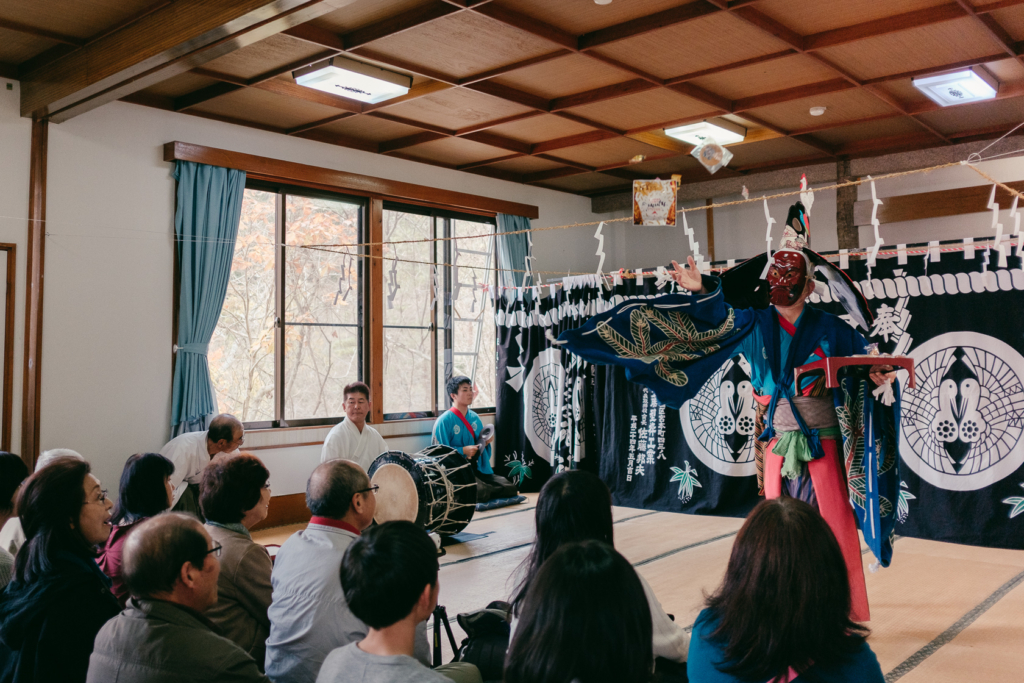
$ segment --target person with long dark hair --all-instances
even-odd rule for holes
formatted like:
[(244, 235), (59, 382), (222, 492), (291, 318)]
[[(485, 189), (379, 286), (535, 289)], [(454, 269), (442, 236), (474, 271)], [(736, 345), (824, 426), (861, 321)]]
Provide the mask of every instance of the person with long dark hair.
[(885, 681), (876, 657), (866, 642), (868, 629), (850, 619), (851, 596), (843, 553), (826, 520), (808, 504), (795, 498), (783, 497), (762, 501), (751, 513), (737, 535), (722, 585), (706, 599), (706, 606), (694, 624), (688, 662), (689, 680), (694, 683), (727, 683), (777, 681), (814, 681), (824, 683), (881, 683)]
[[(532, 550), (519, 570), (520, 580), (512, 600), (513, 612), (513, 634), (516, 630), (526, 594), (544, 562), (562, 545), (575, 541), (596, 540), (614, 547), (611, 497), (607, 486), (594, 474), (580, 470), (561, 472), (547, 481), (540, 492), (535, 513), (536, 535)], [(667, 615), (648, 584), (641, 576), (640, 580), (652, 620), (653, 653), (656, 657), (679, 663), (685, 662), (689, 643), (687, 633)]]
[(606, 543), (594, 540), (564, 544), (546, 560), (532, 580), (520, 605), (519, 623), (506, 657), (504, 683), (563, 683), (567, 681), (582, 683), (645, 683), (651, 679), (654, 667), (651, 614), (639, 576), (627, 560)]
[(120, 480), (118, 501), (114, 508), (111, 522), (113, 529), (98, 560), (99, 566), (112, 581), (112, 592), (123, 608), (130, 596), (122, 575), (122, 555), (124, 543), (129, 533), (142, 521), (168, 509), (171, 504), (173, 490), (170, 484), (170, 477), (175, 469), (173, 463), (159, 453), (138, 453), (129, 457), (125, 464)]
[[(0, 529), (16, 515), (14, 502), (15, 495), (28, 475), (28, 469), (21, 457), (5, 451), (0, 451)], [(7, 585), (12, 578), (14, 566), (14, 555), (0, 545), (0, 589)]]
[(119, 612), (119, 605), (109, 589), (110, 581), (95, 563), (97, 547), (105, 542), (110, 534), (111, 503), (87, 462), (69, 457), (57, 458), (27, 480), (19, 497), (18, 508), (26, 540), (16, 557), (14, 578), (0, 597), (0, 683), (49, 683), (55, 681), (74, 683), (85, 681), (95, 637), (104, 623)]

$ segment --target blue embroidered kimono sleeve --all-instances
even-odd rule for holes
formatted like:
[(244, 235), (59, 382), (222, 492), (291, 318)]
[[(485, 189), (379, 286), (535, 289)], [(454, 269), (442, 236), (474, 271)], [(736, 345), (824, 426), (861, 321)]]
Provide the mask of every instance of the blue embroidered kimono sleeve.
[(594, 364), (603, 365), (612, 364), (624, 367), (628, 379), (650, 388), (662, 403), (677, 409), (696, 394), (713, 373), (734, 354), (741, 341), (754, 328), (754, 312), (747, 310), (735, 310), (726, 304), (718, 278), (704, 275), (705, 294), (669, 294), (649, 299), (627, 300), (591, 318), (581, 327), (563, 332), (559, 338), (567, 350)]

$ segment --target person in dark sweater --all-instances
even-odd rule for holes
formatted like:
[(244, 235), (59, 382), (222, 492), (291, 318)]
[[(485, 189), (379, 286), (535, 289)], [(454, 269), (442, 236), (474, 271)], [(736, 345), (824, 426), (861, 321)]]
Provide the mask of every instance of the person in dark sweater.
[(85, 461), (69, 458), (59, 458), (29, 478), (20, 494), (18, 509), (27, 540), (16, 557), (14, 578), (0, 597), (0, 683), (77, 683), (85, 681), (95, 636), (105, 622), (119, 612), (119, 604), (110, 591), (110, 581), (97, 566), (95, 560), (97, 546), (104, 543), (109, 535), (112, 503)]
[(112, 591), (123, 609), (129, 597), (129, 592), (122, 575), (122, 555), (124, 543), (129, 533), (144, 520), (170, 508), (173, 493), (169, 480), (174, 470), (174, 463), (158, 453), (137, 453), (128, 458), (121, 476), (118, 499), (111, 521), (113, 529), (98, 560), (99, 567), (112, 580)]
[(740, 683), (764, 681), (838, 683), (884, 683), (879, 663), (866, 641), (868, 629), (850, 619), (851, 594), (843, 553), (828, 523), (811, 505), (796, 498), (781, 497), (763, 501), (752, 511), (737, 535), (722, 585), (706, 601), (706, 607), (699, 615), (693, 628), (688, 659), (688, 672), (690, 683)]

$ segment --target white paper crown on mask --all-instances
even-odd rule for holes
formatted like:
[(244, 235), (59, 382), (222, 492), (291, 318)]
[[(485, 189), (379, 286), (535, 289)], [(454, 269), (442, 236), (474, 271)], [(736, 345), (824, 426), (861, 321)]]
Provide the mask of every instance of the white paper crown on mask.
[(800, 201), (790, 207), (779, 248), (781, 250), (791, 250), (802, 252), (802, 248), (810, 248), (809, 218), (804, 206)]

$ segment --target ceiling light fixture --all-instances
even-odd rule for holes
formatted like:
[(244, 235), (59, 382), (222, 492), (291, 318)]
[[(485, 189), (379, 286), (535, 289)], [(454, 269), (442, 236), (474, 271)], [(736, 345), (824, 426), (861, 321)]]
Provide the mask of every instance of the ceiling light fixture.
[(335, 57), (292, 72), (297, 84), (344, 97), (370, 103), (376, 103), (407, 94), (412, 85), (412, 77), (341, 57)]
[(602, 5), (606, 5), (611, 4), (612, 0), (594, 0), (595, 4)]
[(984, 68), (972, 67), (968, 69), (942, 73), (923, 77), (912, 78), (913, 85), (930, 99), (941, 106), (949, 106), (991, 99), (996, 96), (1000, 84)]
[(741, 142), (745, 139), (746, 129), (727, 120), (716, 119), (714, 123), (707, 121), (666, 129), (664, 134), (694, 145), (701, 145), (708, 136), (712, 138), (721, 145), (727, 145)]
[(821, 116), (825, 113), (827, 108), (823, 106), (816, 106), (810, 108), (809, 112), (811, 116)]

